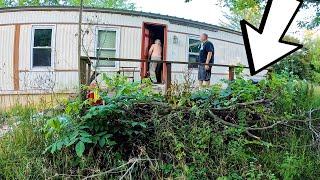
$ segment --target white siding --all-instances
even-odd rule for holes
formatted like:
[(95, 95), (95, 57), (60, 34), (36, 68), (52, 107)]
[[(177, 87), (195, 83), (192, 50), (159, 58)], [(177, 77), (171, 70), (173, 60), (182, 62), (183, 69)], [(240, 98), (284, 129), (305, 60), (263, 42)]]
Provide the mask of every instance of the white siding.
[(19, 70), (28, 71), (30, 71), (31, 67), (31, 49), (32, 45), (31, 41), (32, 37), (32, 26), (30, 25), (22, 25), (20, 31), (20, 47), (19, 51), (20, 56), (19, 63)]
[[(19, 66), (20, 74), (20, 87), (21, 91), (37, 90), (41, 89), (45, 90), (52, 89), (55, 91), (73, 91), (78, 84), (78, 77), (77, 73), (78, 65), (77, 45), (78, 35), (78, 12), (74, 11), (49, 11), (23, 11), (0, 13), (0, 90), (13, 90), (13, 59), (14, 25), (7, 24), (21, 24), (20, 41), (20, 62)], [(84, 12), (83, 22), (84, 20), (83, 30), (87, 33), (84, 35), (82, 55), (95, 56), (96, 30), (97, 27), (111, 27), (119, 29), (120, 42), (119, 53), (119, 58), (140, 59), (141, 53), (141, 29), (143, 22), (150, 22), (162, 24), (166, 24), (168, 29), (167, 60), (174, 61), (188, 61), (188, 40), (189, 36), (197, 36), (204, 32), (208, 34), (215, 47), (215, 64), (233, 65), (242, 64), (247, 65), (247, 60), (242, 38), (238, 33), (233, 33), (215, 29), (211, 31), (176, 24), (172, 24), (168, 21), (160, 19), (155, 19), (139, 16), (135, 16), (96, 12)], [(56, 29), (54, 56), (54, 71), (40, 72), (31, 70), (31, 37), (32, 25), (54, 25)], [(185, 73), (188, 71), (188, 65), (173, 64), (172, 69), (172, 79), (181, 82)], [(214, 82), (227, 78), (228, 68), (214, 67), (213, 72), (217, 74), (212, 78)], [(140, 71), (140, 63), (136, 63), (120, 62), (119, 68), (124, 67), (135, 67)], [(193, 80), (197, 80), (197, 69), (191, 71)], [(174, 44), (172, 40), (175, 35), (178, 39), (178, 43)], [(135, 73), (136, 80), (139, 80), (139, 72)], [(36, 83), (42, 84), (42, 87), (36, 87)], [(114, 71), (118, 71), (117, 67)]]
[(56, 33), (55, 64), (55, 69), (60, 70), (77, 70), (78, 68), (78, 60), (77, 62), (78, 56), (78, 45), (77, 47), (78, 41), (78, 37), (77, 35), (78, 31), (78, 27), (75, 25), (57, 25), (56, 28)]
[(1, 13), (0, 18), (1, 25), (2, 24), (6, 24), (19, 23), (17, 24), (32, 23), (36, 24), (45, 23), (70, 23), (70, 22), (74, 23), (78, 21), (78, 13), (76, 12), (70, 12), (64, 11), (66, 12), (60, 11), (19, 11), (15, 12)]
[(78, 81), (78, 73), (76, 72), (53, 72), (55, 71), (49, 72), (32, 71), (28, 72), (20, 72), (20, 88), (22, 91), (26, 91), (30, 92), (34, 91), (55, 92), (76, 92), (77, 85)]
[(35, 70), (31, 68), (31, 54), (32, 48), (31, 44), (32, 36), (32, 25), (22, 25), (20, 33), (20, 68), (19, 66), (20, 73), (19, 77), (20, 81), (20, 90), (25, 91), (40, 90), (47, 91), (51, 90), (58, 91), (74, 91), (78, 83), (77, 69), (78, 65), (77, 56), (77, 39), (76, 35), (77, 31), (77, 25), (58, 25), (54, 28), (56, 28), (55, 47), (53, 50), (54, 56), (54, 71), (50, 71), (42, 70), (44, 71)]
[(13, 90), (13, 57), (14, 37), (15, 27), (13, 26), (0, 26), (0, 91), (9, 90)]

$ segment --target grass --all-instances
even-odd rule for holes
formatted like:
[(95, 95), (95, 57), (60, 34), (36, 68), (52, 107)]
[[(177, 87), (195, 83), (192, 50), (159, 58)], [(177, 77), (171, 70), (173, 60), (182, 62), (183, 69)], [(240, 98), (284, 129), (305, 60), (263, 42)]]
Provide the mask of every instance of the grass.
[[(293, 82), (284, 88), (285, 81), (278, 78), (273, 83), (275, 87), (254, 85), (249, 81), (240, 80), (232, 84), (232, 91), (224, 90), (215, 87), (211, 90), (199, 92), (192, 95), (170, 97), (174, 105), (161, 100), (158, 96), (151, 96), (148, 90), (141, 93), (132, 93), (132, 89), (137, 89), (138, 85), (117, 83), (117, 96), (113, 98), (102, 96), (108, 104), (97, 107), (85, 105), (78, 101), (69, 101), (64, 111), (51, 109), (40, 113), (35, 108), (28, 108), (16, 107), (2, 114), (2, 120), (11, 125), (19, 122), (12, 132), (7, 133), (0, 141), (0, 179), (66, 179), (90, 177), (94, 179), (118, 179), (122, 177), (137, 179), (288, 179), (315, 179), (320, 173), (320, 156), (319, 149), (312, 144), (312, 133), (304, 123), (294, 122), (295, 118), (305, 118), (303, 112), (309, 108), (316, 108), (320, 106), (320, 87), (316, 86), (312, 95), (308, 93), (310, 87)], [(88, 132), (93, 136), (100, 133), (99, 128), (111, 135), (106, 141), (110, 145), (102, 147), (93, 143), (86, 143), (82, 156), (77, 155), (74, 150), (76, 146), (64, 147), (51, 153), (44, 153), (45, 148), (57, 141), (66, 134), (73, 133), (75, 123), (92, 127)], [(241, 103), (246, 99), (250, 102), (262, 97), (260, 91), (265, 93), (264, 89), (271, 93), (270, 89), (274, 89), (277, 94), (279, 89), (286, 89), (283, 93), (287, 96), (277, 99), (278, 103), (242, 105), (237, 108), (227, 108), (237, 104), (238, 99), (242, 98)], [(249, 131), (262, 139), (255, 139), (243, 130), (247, 127), (265, 127), (279, 120), (288, 120), (288, 123), (264, 130), (255, 130)], [(57, 130), (52, 133), (52, 137), (47, 136), (48, 122), (58, 117), (70, 117), (71, 121), (64, 121), (65, 127), (58, 124), (49, 124)], [(216, 115), (235, 125), (223, 124), (221, 120), (208, 117), (206, 109), (216, 109)], [(217, 109), (223, 107), (228, 109), (222, 112)], [(157, 100), (158, 104), (153, 105), (152, 100)], [(221, 104), (218, 108), (215, 103)], [(311, 103), (305, 102), (307, 98)]]
[(29, 121), (22, 121), (15, 129), (4, 136), (0, 141), (0, 166), (1, 172), (5, 173), (5, 175), (0, 172), (0, 178), (2, 174), (4, 179), (39, 179), (43, 171), (44, 157), (42, 157), (42, 149), (45, 148), (45, 139), (43, 135), (33, 127), (40, 127), (39, 125)]

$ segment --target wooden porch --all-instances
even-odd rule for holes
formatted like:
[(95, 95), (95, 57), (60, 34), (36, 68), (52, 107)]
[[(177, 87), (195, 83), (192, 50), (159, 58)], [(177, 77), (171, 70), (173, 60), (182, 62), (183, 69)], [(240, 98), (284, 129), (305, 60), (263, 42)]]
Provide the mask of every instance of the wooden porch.
[[(156, 61), (141, 59), (134, 59), (112, 58), (107, 58), (87, 57), (81, 57), (81, 65), (80, 69), (81, 75), (81, 84), (89, 85), (94, 79), (93, 76), (92, 65), (92, 61), (109, 61), (128, 62), (141, 63), (140, 67), (122, 67), (120, 66), (118, 71), (116, 72), (119, 74), (125, 75), (126, 73), (128, 74), (132, 73), (131, 75), (127, 75), (127, 77), (134, 80), (135, 73), (140, 75), (141, 79), (146, 78), (144, 75), (145, 69), (145, 65), (143, 64), (150, 62), (162, 63), (163, 65), (163, 83), (165, 91), (169, 89), (172, 82), (172, 65), (174, 64), (187, 65), (199, 65), (202, 63), (194, 63), (179, 61)], [(228, 80), (232, 81), (235, 77), (235, 69), (238, 68), (242, 68), (249, 69), (249, 67), (245, 67), (236, 65), (211, 64), (210, 64), (208, 64), (214, 67), (223, 67), (228, 69)]]

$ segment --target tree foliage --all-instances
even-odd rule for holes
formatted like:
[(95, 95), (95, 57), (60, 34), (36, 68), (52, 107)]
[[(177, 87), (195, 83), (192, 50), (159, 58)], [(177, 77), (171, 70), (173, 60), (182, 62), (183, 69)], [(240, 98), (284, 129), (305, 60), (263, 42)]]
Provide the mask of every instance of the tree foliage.
[(290, 42), (302, 43), (304, 44), (304, 48), (293, 55), (286, 58), (276, 65), (274, 67), (276, 72), (279, 73), (287, 72), (300, 78), (301, 79), (310, 81), (319, 84), (320, 82), (320, 65), (319, 61), (320, 57), (320, 52), (319, 48), (320, 44), (320, 37), (314, 37), (312, 33), (305, 35), (303, 42), (298, 42), (300, 41), (296, 39), (291, 37), (286, 37), (285, 41), (286, 40)]
[(309, 28), (310, 29), (315, 28), (320, 26), (320, 1), (318, 0), (304, 0), (304, 7), (307, 9), (311, 7), (315, 8), (316, 10), (313, 20), (309, 22), (309, 21), (299, 23), (303, 26), (305, 26)]
[[(263, 14), (265, 3), (266, 5), (267, 0), (218, 0), (220, 5), (229, 9), (229, 12), (225, 12), (225, 16), (228, 21), (222, 24), (228, 27), (236, 29), (240, 29), (239, 24), (239, 20), (245, 19), (249, 21), (256, 26), (259, 21), (260, 23), (262, 12)], [(310, 11), (309, 14), (310, 13), (312, 19), (310, 20), (301, 21), (300, 24), (302, 26), (311, 29), (318, 27), (319, 27), (320, 23), (320, 1), (318, 0), (304, 0), (304, 4), (303, 5), (304, 9), (306, 9), (315, 8), (315, 12)], [(185, 0), (185, 2), (189, 2), (193, 0)]]
[(221, 5), (229, 7), (229, 12), (224, 12), (224, 16), (227, 21), (228, 22), (222, 22), (221, 24), (226, 27), (231, 29), (240, 30), (240, 24), (239, 22), (244, 19), (245, 19), (254, 25), (254, 26), (259, 27), (263, 11), (264, 5), (261, 4), (253, 0), (245, 1), (247, 0), (238, 0), (236, 3), (235, 0), (227, 0), (225, 3), (223, 0), (219, 0)]

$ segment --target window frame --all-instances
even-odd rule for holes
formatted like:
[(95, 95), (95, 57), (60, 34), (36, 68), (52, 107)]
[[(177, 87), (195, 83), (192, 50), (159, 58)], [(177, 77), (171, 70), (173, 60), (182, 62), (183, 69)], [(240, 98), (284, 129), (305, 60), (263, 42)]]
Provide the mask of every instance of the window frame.
[[(104, 27), (98, 26), (97, 28), (96, 26), (95, 42), (94, 51), (95, 57), (99, 58), (97, 53), (99, 49), (102, 50), (115, 50), (115, 58), (119, 58), (120, 56), (120, 29), (116, 27)], [(98, 48), (99, 35), (99, 31), (116, 31), (115, 48)], [(119, 61), (113, 61), (115, 62), (115, 66), (111, 67), (99, 67), (96, 69), (104, 71), (111, 70), (117, 71), (115, 70), (119, 69), (119, 65), (120, 65)]]
[[(189, 51), (190, 45), (190, 39), (200, 41), (199, 38), (201, 37), (193, 35), (189, 35), (187, 39), (187, 58), (188, 62), (190, 62), (190, 55), (195, 55), (199, 56), (199, 53), (193, 53)], [(188, 67), (188, 69), (198, 69), (198, 66), (192, 67), (189, 63)]]
[[(31, 60), (30, 64), (31, 70), (42, 71), (53, 71), (54, 69), (54, 65), (55, 59), (54, 61), (55, 55), (55, 51), (56, 41), (55, 36), (56, 38), (56, 25), (32, 25), (31, 40), (31, 54), (30, 52), (31, 57), (30, 60)], [(41, 48), (34, 47), (35, 34), (35, 30), (39, 30), (37, 29), (51, 29), (52, 32), (51, 37), (51, 47), (50, 45), (51, 51), (51, 65), (49, 66), (35, 66), (33, 65), (34, 59), (33, 60), (34, 50), (35, 48), (38, 49), (45, 49), (50, 47), (43, 47)]]

